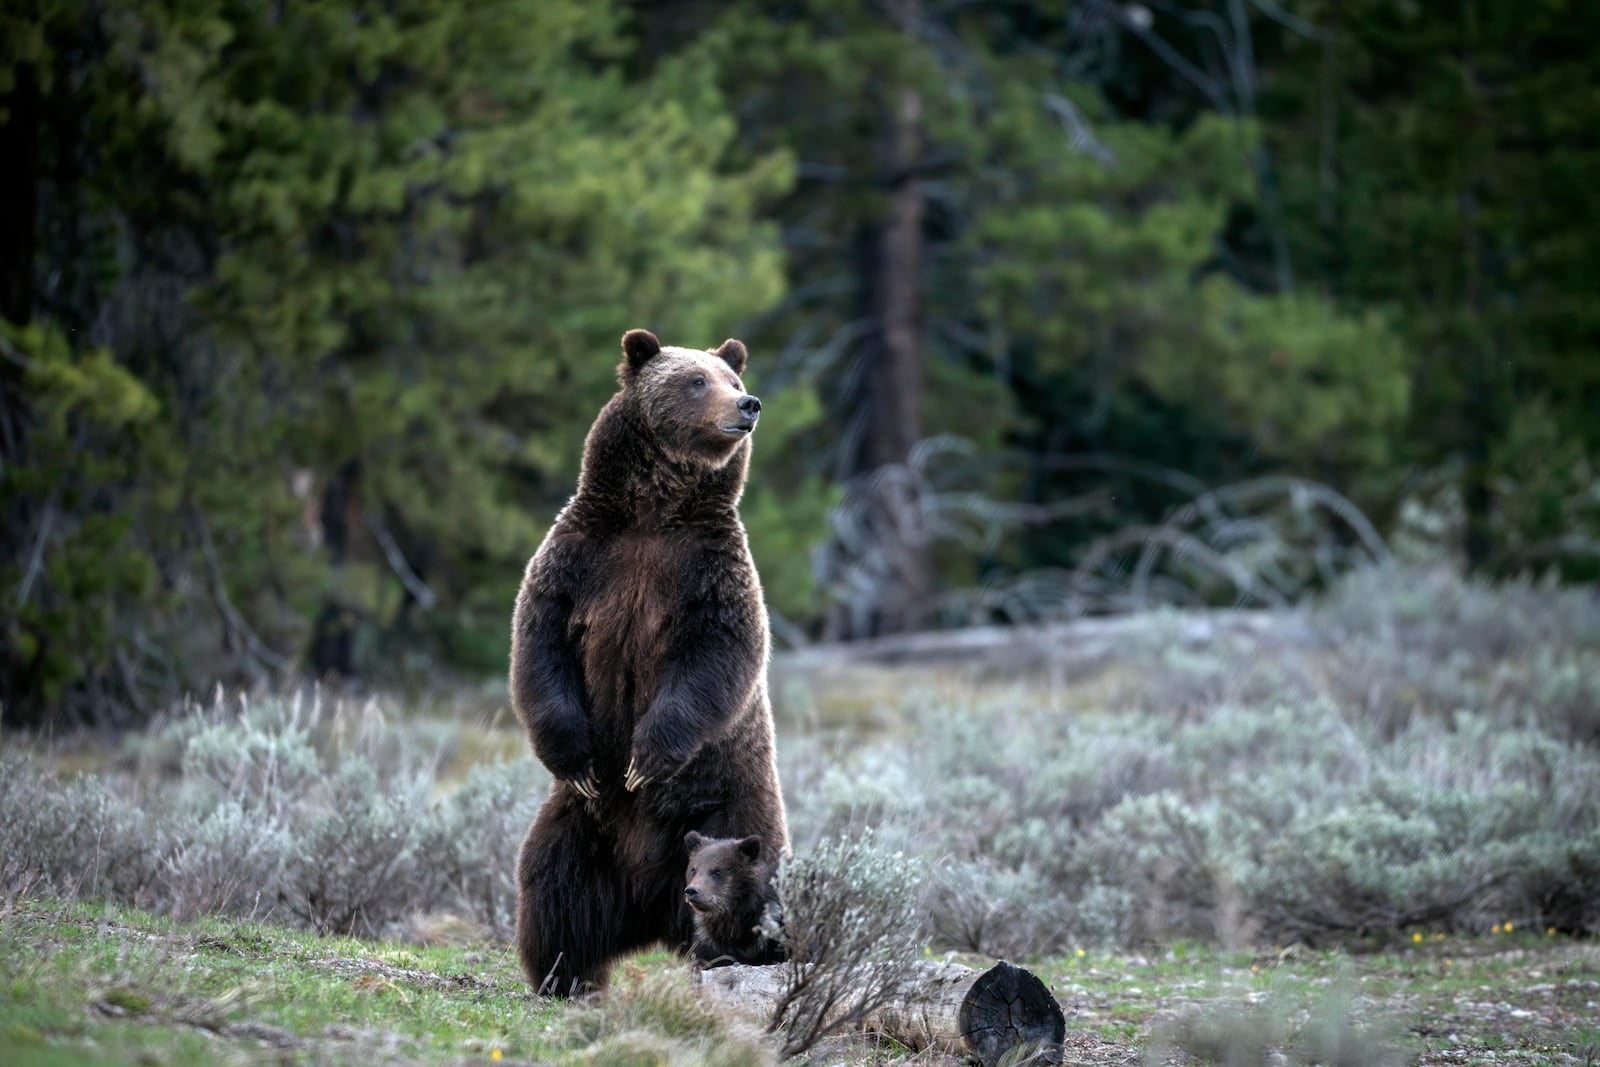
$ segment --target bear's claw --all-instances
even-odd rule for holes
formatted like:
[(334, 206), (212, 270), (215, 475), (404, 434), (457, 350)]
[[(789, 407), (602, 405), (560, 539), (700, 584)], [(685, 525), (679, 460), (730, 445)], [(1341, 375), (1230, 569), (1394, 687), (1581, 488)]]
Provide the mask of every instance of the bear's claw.
[(571, 780), (571, 784), (578, 793), (588, 799), (593, 800), (598, 799), (598, 784), (592, 770), (585, 773), (582, 777)]
[(649, 782), (651, 778), (637, 770), (636, 761), (630, 760), (627, 770), (624, 785), (625, 789), (630, 792), (635, 792)]

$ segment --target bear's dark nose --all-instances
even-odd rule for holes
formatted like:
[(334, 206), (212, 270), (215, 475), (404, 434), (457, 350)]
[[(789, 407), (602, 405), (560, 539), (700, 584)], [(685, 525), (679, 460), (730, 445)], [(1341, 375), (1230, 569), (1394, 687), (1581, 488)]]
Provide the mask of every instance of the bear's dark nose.
[(736, 405), (740, 413), (747, 419), (754, 420), (758, 417), (762, 406), (759, 398), (753, 395), (745, 395), (738, 401)]
[(684, 894), (687, 899), (694, 899), (698, 897), (699, 893), (698, 889), (693, 886), (687, 886)]

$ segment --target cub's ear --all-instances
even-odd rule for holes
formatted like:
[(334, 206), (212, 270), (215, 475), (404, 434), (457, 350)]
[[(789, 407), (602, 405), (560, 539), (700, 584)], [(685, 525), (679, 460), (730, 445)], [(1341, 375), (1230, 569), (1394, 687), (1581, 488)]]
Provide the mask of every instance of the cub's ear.
[(688, 850), (691, 854), (700, 848), (705, 839), (698, 832), (690, 831), (685, 836), (684, 842)]
[(730, 338), (726, 340), (716, 349), (712, 350), (713, 354), (721, 358), (731, 366), (735, 373), (742, 374), (745, 367), (748, 355), (745, 345), (739, 340)]
[(743, 839), (738, 842), (738, 850), (751, 862), (758, 860), (761, 852), (762, 842), (760, 837), (752, 835)]
[(633, 329), (626, 332), (621, 339), (621, 343), (625, 358), (623, 363), (619, 368), (619, 376), (626, 385), (649, 360), (660, 353), (662, 347), (658, 339), (650, 331), (642, 329)]

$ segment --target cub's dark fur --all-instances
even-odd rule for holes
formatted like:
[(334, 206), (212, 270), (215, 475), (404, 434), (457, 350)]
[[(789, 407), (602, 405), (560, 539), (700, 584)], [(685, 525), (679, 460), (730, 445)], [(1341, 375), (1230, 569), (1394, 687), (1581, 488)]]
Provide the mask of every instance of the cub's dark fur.
[(777, 916), (778, 898), (774, 884), (776, 862), (762, 862), (762, 839), (754, 835), (742, 839), (706, 837), (691, 831), (684, 840), (690, 856), (684, 896), (694, 912), (693, 958), (704, 968), (733, 964), (763, 964), (781, 962), (788, 957), (782, 945), (763, 934), (760, 927), (767, 915)]

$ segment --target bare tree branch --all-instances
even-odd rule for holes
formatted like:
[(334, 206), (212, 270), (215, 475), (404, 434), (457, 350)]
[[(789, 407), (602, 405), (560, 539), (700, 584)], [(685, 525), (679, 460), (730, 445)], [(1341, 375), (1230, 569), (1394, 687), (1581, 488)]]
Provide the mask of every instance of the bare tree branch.
[(1218, 114), (1233, 115), (1234, 110), (1225, 92), (1215, 81), (1196, 67), (1163, 38), (1130, 17), (1119, 4), (1104, 0), (1093, 0), (1093, 6), (1112, 21), (1136, 37), (1160, 57), (1172, 70), (1203, 94)]
[(53, 490), (45, 506), (28, 564), (25, 570), (16, 594), (16, 603), (18, 608), (25, 606), (31, 594), (33, 585), (41, 570), (45, 548), (58, 512), (57, 506), (59, 490)]
[(1272, 0), (1249, 0), (1253, 5), (1269, 18), (1296, 33), (1310, 39), (1322, 39), (1327, 36), (1325, 32), (1313, 24), (1287, 11)]
[(375, 515), (364, 510), (361, 514), (361, 520), (381, 549), (391, 569), (413, 599), (424, 610), (429, 610), (436, 604), (437, 596), (409, 564), (399, 546), (385, 526)]
[(1043, 95), (1044, 106), (1060, 120), (1069, 133), (1069, 143), (1071, 147), (1107, 167), (1114, 165), (1116, 161), (1114, 154), (1094, 136), (1093, 131), (1076, 106), (1067, 98), (1057, 93), (1047, 91)]
[(264, 643), (232, 604), (227, 595), (222, 571), (208, 524), (198, 505), (191, 501), (189, 507), (191, 519), (195, 526), (206, 567), (209, 588), (214, 606), (230, 638), (239, 642), (252, 666), (263, 665), (272, 671), (282, 671), (288, 666), (287, 661)]

